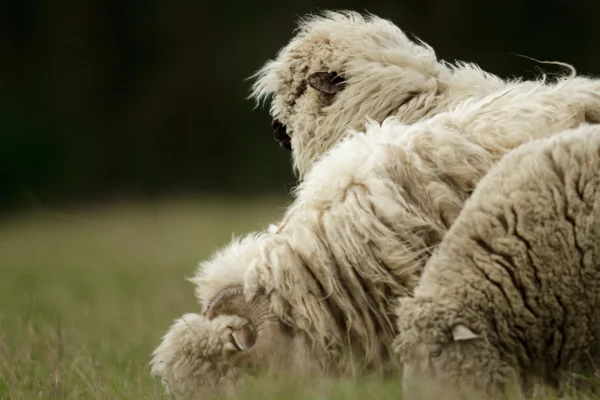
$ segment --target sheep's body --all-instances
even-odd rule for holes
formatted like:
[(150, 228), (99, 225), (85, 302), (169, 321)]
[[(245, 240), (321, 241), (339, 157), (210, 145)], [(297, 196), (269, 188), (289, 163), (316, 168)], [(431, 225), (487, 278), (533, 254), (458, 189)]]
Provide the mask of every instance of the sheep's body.
[(597, 371), (600, 351), (600, 127), (587, 125), (551, 138), (529, 143), (510, 153), (494, 167), (480, 183), (427, 265), (413, 298), (402, 300), (398, 313), (398, 336), (395, 346), (405, 363), (404, 377), (406, 396), (414, 395), (415, 388), (412, 384), (434, 375), (439, 385), (427, 385), (448, 392), (449, 387), (460, 383), (463, 389), (476, 389), (498, 394), (503, 385), (516, 384), (526, 390), (535, 381), (554, 386), (561, 381), (560, 372), (566, 370), (592, 377)]
[[(277, 230), (251, 235), (218, 252), (210, 261), (203, 263), (193, 280), (199, 300), (204, 307), (223, 289), (232, 285), (243, 285), (248, 299), (261, 291), (269, 297), (271, 312), (290, 327), (288, 333), (294, 342), (291, 361), (303, 354), (309, 354), (310, 370), (327, 371), (346, 368), (345, 355), (349, 351), (362, 368), (370, 370), (395, 369), (391, 344), (396, 333), (395, 318), (397, 298), (410, 295), (431, 252), (461, 211), (464, 203), (483, 175), (508, 151), (524, 143), (579, 125), (600, 113), (600, 83), (582, 78), (572, 78), (555, 85), (523, 83), (483, 100), (466, 102), (455, 110), (411, 126), (388, 120), (381, 125), (372, 124), (365, 134), (357, 133), (347, 138), (315, 165), (297, 191), (294, 203), (290, 206)], [(154, 365), (178, 352), (166, 353), (167, 346), (154, 354)]]
[[(280, 51), (275, 59), (268, 62), (255, 74), (252, 96), (259, 101), (272, 96), (270, 113), (277, 122), (274, 135), (288, 146), (290, 137), (294, 166), (301, 180), (319, 157), (348, 135), (349, 129), (362, 130), (367, 117), (380, 123), (387, 117), (394, 116), (404, 123), (413, 123), (450, 109), (468, 99), (478, 99), (506, 87), (508, 83), (470, 63), (451, 64), (437, 60), (434, 50), (425, 43), (412, 41), (390, 21), (371, 15), (365, 17), (353, 12), (328, 12), (321, 16), (308, 17), (301, 21), (296, 36)], [(343, 85), (321, 89), (310, 80), (314, 73), (329, 73), (328, 79), (340, 79)]]

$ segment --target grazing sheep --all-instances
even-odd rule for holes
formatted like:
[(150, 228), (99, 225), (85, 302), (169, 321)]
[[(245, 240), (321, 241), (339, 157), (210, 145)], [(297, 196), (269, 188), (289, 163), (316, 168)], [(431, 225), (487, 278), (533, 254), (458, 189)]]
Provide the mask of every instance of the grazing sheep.
[(255, 80), (251, 96), (260, 104), (264, 99), (271, 98), (270, 112), (273, 118), (274, 135), (283, 147), (292, 150), (294, 167), (300, 179), (304, 178), (316, 159), (349, 134), (349, 129), (362, 130), (367, 117), (381, 123), (386, 117), (393, 116), (406, 123), (413, 123), (450, 109), (467, 99), (478, 99), (506, 87), (508, 83), (498, 77), (483, 71), (476, 65), (462, 62), (451, 64), (437, 60), (434, 50), (424, 42), (410, 40), (405, 33), (391, 22), (373, 15), (363, 16), (355, 12), (330, 12), (316, 16), (309, 16), (300, 21), (297, 33), (287, 45), (279, 51), (276, 59), (268, 61), (254, 76)]
[(482, 180), (427, 265), (412, 298), (402, 299), (398, 311), (398, 335), (394, 345), (404, 363), (404, 390), (407, 398), (419, 391), (419, 386), (424, 383), (446, 394), (451, 390), (481, 390), (490, 395), (503, 395), (506, 386), (512, 385), (526, 394), (535, 382), (557, 388), (566, 382), (560, 375), (565, 370), (593, 377), (600, 363), (600, 126), (587, 125), (551, 138), (531, 142), (508, 154)]
[[(483, 176), (505, 153), (526, 142), (579, 125), (600, 111), (600, 82), (581, 78), (568, 78), (555, 85), (529, 82), (518, 85), (480, 101), (468, 101), (453, 111), (410, 126), (389, 118), (382, 125), (372, 122), (365, 133), (353, 133), (317, 163), (295, 193), (296, 198), (276, 228), (235, 241), (202, 265), (192, 280), (197, 286), (196, 293), (208, 319), (221, 315), (237, 315), (249, 321), (256, 334), (243, 348), (262, 366), (281, 354), (270, 346), (275, 339), (287, 347), (285, 361), (295, 361), (292, 370), (347, 373), (355, 366), (361, 370), (388, 372), (395, 369), (392, 343), (396, 334), (395, 317), (397, 298), (410, 295), (430, 254), (461, 211), (465, 201)], [(179, 353), (165, 346), (154, 353), (152, 363), (176, 364)], [(178, 383), (168, 382), (172, 389)]]

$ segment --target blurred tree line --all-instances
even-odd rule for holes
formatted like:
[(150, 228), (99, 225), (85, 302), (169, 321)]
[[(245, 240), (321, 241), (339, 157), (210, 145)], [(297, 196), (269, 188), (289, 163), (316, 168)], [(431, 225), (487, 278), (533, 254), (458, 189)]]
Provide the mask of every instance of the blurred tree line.
[(560, 69), (515, 56), (519, 54), (542, 60), (554, 60), (572, 63), (581, 74), (600, 73), (600, 56), (596, 40), (600, 39), (600, 1), (588, 0), (413, 0), (329, 1), (231, 1), (227, 2), (144, 0), (3, 0), (0, 7), (0, 207), (129, 197), (144, 197), (178, 193), (286, 193), (294, 182), (288, 154), (272, 140), (268, 109), (255, 109), (248, 96), (250, 82), (245, 80), (291, 38), (298, 16), (324, 9), (350, 9), (370, 12), (388, 19), (432, 45), (441, 59), (472, 61), (501, 76), (537, 77), (542, 69), (556, 72)]

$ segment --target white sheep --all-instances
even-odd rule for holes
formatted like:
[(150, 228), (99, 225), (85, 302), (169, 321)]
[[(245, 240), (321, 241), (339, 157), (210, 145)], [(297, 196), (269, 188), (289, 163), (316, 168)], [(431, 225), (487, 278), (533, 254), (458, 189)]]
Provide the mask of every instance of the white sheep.
[(506, 87), (509, 83), (494, 75), (487, 73), (474, 64), (459, 62), (452, 64), (437, 60), (434, 49), (422, 41), (413, 41), (400, 29), (391, 22), (373, 15), (363, 16), (355, 12), (329, 12), (315, 16), (307, 16), (301, 20), (296, 34), (286, 46), (280, 50), (276, 58), (267, 62), (256, 74), (251, 96), (260, 104), (267, 98), (271, 98), (270, 112), (273, 118), (274, 135), (283, 147), (291, 149), (294, 167), (300, 179), (304, 178), (315, 160), (348, 135), (349, 129), (362, 130), (367, 117), (380, 123), (387, 117), (394, 116), (404, 123), (413, 123), (450, 109), (467, 99), (478, 99)]
[(536, 383), (559, 388), (569, 381), (560, 373), (571, 372), (593, 378), (600, 362), (600, 126), (587, 125), (551, 138), (532, 142), (508, 154), (482, 180), (427, 265), (412, 298), (403, 299), (398, 308), (398, 335), (394, 345), (404, 363), (404, 398), (419, 398), (423, 387), (444, 393), (444, 398), (453, 391), (482, 391), (489, 395), (504, 395), (508, 386), (526, 394)]
[[(464, 203), (481, 178), (505, 153), (524, 143), (579, 125), (600, 112), (600, 81), (570, 77), (553, 86), (532, 82), (517, 84), (502, 92), (479, 101), (466, 101), (455, 110), (409, 126), (390, 118), (381, 125), (373, 122), (365, 133), (355, 133), (344, 140), (314, 166), (298, 189), (295, 199), (277, 228), (235, 241), (201, 266), (192, 281), (197, 285), (196, 293), (208, 319), (221, 315), (236, 315), (246, 319), (256, 333), (251, 340), (240, 344), (236, 334), (230, 339), (264, 365), (283, 354), (270, 346), (275, 339), (287, 346), (286, 359), (297, 363), (291, 369), (325, 372), (349, 373), (351, 366), (363, 370), (388, 372), (395, 369), (392, 343), (397, 331), (394, 321), (397, 298), (410, 295), (430, 254), (461, 211)], [(182, 353), (169, 348), (177, 343), (164, 343), (154, 352), (152, 364), (181, 365), (176, 371), (154, 370), (176, 392), (178, 383), (169, 381), (169, 376), (186, 376), (188, 365), (172, 359)], [(347, 362), (350, 355), (355, 363)]]

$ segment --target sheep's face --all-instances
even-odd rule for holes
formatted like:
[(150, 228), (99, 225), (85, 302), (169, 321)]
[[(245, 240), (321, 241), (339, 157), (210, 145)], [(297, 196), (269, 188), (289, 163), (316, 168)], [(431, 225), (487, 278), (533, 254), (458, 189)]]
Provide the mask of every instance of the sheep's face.
[(243, 285), (234, 285), (224, 288), (208, 303), (203, 313), (204, 317), (210, 320), (221, 318), (225, 316), (232, 316), (248, 321), (248, 324), (241, 327), (232, 329), (231, 338), (231, 343), (234, 344), (235, 350), (241, 353), (238, 357), (243, 360), (246, 365), (262, 369), (277, 369), (286, 364), (293, 339), (290, 332), (283, 325), (277, 316), (271, 312), (269, 299), (264, 293), (258, 293), (249, 300), (245, 298)]
[(417, 398), (417, 394), (444, 394), (444, 398), (467, 396), (477, 396), (482, 392), (488, 395), (498, 395), (504, 393), (507, 385), (515, 382), (514, 370), (504, 361), (505, 357), (492, 345), (482, 324), (472, 320), (463, 309), (447, 304), (439, 303), (426, 299), (403, 299), (398, 312), (398, 325), (399, 333), (393, 344), (403, 364), (403, 388), (406, 398)]
[[(316, 159), (345, 137), (350, 129), (361, 130), (367, 117), (379, 122), (391, 115), (397, 116), (401, 121), (411, 123), (424, 117), (427, 110), (432, 107), (439, 90), (438, 78), (447, 72), (447, 68), (438, 62), (434, 52), (427, 44), (413, 42), (399, 29), (389, 21), (372, 16), (365, 18), (356, 13), (336, 13), (330, 12), (321, 17), (312, 17), (302, 22), (297, 35), (279, 53), (276, 59), (268, 62), (256, 75), (252, 96), (259, 101), (271, 97), (270, 111), (273, 118), (273, 135), (281, 146), (291, 150), (295, 168), (301, 180)], [(430, 93), (426, 106), (420, 99), (423, 93)]]
[(236, 386), (240, 381), (242, 368), (245, 367), (246, 361), (242, 347), (251, 340), (250, 324), (248, 320), (235, 316), (224, 316), (211, 320), (207, 319), (200, 315), (190, 313), (175, 321), (163, 338), (161, 343), (152, 354), (152, 374), (161, 378), (168, 392), (183, 399), (198, 396), (204, 391), (221, 387)]
[(279, 71), (277, 75), (277, 89), (271, 93), (273, 96), (271, 106), (273, 137), (286, 150), (300, 149), (308, 138), (296, 133), (301, 132), (308, 135), (317, 131), (317, 123), (321, 121), (325, 109), (333, 104), (340, 92), (344, 90), (347, 81), (340, 71), (344, 68), (335, 54), (339, 52), (327, 37), (315, 37), (310, 40), (303, 41), (290, 49), (283, 62), (287, 69)]

